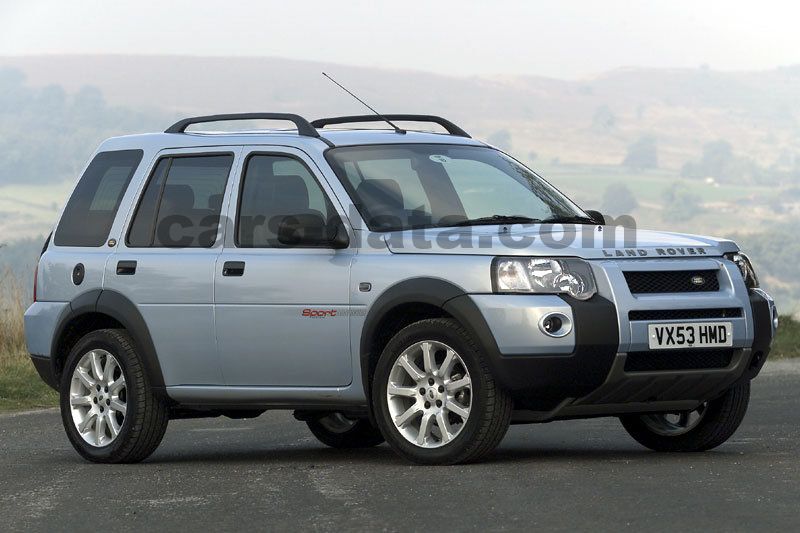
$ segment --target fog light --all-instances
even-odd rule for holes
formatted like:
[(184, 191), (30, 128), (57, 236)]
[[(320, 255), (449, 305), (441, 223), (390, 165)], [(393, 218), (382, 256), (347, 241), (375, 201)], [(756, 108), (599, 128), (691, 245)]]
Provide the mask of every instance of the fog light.
[(560, 330), (563, 324), (561, 319), (557, 316), (548, 316), (543, 322), (543, 327), (547, 333), (552, 333)]
[(541, 318), (539, 324), (539, 328), (545, 335), (556, 338), (564, 337), (571, 332), (572, 328), (571, 320), (565, 315), (561, 313), (550, 313)]

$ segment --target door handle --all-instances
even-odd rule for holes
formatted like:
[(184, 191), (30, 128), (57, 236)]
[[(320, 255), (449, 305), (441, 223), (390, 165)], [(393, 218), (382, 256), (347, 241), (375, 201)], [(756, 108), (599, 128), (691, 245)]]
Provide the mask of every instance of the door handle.
[(241, 261), (228, 261), (223, 264), (222, 276), (231, 277), (239, 277), (243, 276), (245, 268), (245, 262)]
[(117, 263), (116, 272), (117, 275), (135, 275), (137, 266), (137, 261), (129, 261), (120, 261)]

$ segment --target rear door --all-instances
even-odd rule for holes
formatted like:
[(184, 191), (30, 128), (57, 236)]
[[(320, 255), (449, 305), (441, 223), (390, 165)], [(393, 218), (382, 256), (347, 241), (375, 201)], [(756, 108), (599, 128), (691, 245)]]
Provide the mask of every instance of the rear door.
[(106, 287), (120, 292), (137, 305), (148, 327), (157, 350), (166, 385), (222, 385), (224, 381), (218, 360), (214, 332), (213, 286), (216, 261), (222, 249), (222, 223), (223, 205), (230, 183), (236, 156), (240, 148), (223, 147), (195, 149), (166, 150), (159, 153), (130, 219), (125, 236), (107, 267)]
[(118, 150), (98, 152), (85, 170), (68, 200), (47, 251), (40, 262), (38, 277), (39, 299), (43, 301), (69, 302), (84, 292), (100, 289), (103, 284), (103, 275), (107, 259), (112, 254), (113, 248), (107, 245), (115, 218), (131, 181), (143, 158), (143, 150)]
[(225, 247), (218, 261), (215, 273), (216, 329), (221, 361), (228, 386), (297, 386), (314, 387), (349, 385), (352, 376), (349, 325), (350, 297), (350, 267), (354, 252), (352, 248), (337, 250), (319, 247), (284, 246), (277, 241), (276, 226), (287, 215), (318, 214), (327, 220), (339, 216), (347, 226), (347, 220), (324, 180), (317, 179), (314, 163), (300, 150), (281, 147), (244, 149), (242, 170), (237, 177), (238, 198), (231, 204), (230, 213), (236, 217), (227, 233)]

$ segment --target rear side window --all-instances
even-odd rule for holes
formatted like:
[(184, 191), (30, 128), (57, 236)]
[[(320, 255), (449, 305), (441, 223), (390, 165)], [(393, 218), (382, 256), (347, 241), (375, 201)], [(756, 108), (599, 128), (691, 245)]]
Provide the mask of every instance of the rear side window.
[(164, 157), (157, 164), (143, 194), (129, 231), (127, 241), (128, 247), (210, 247), (214, 245), (218, 232), (225, 188), (234, 158), (232, 154)]
[(91, 162), (81, 178), (65, 208), (64, 212), (54, 237), (55, 246), (64, 246), (99, 247), (105, 243), (122, 199), (133, 176), (143, 156), (143, 150), (125, 150), (99, 153)]

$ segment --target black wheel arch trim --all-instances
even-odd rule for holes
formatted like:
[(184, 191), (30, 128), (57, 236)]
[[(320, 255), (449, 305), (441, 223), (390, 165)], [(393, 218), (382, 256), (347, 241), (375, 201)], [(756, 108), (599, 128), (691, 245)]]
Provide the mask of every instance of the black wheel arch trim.
[(407, 304), (428, 304), (444, 309), (445, 304), (452, 299), (466, 294), (464, 290), (449, 282), (434, 278), (414, 278), (399, 282), (385, 290), (371, 305), (365, 319), (360, 340), (360, 358), (362, 377), (362, 382), (367, 398), (370, 398), (370, 362), (371, 356), (370, 345), (378, 333), (381, 322), (395, 309), (399, 306)]
[(50, 361), (53, 380), (58, 374), (57, 362), (58, 352), (58, 345), (69, 324), (80, 316), (92, 313), (99, 313), (109, 316), (121, 324), (128, 332), (132, 338), (136, 349), (145, 365), (145, 369), (151, 386), (156, 394), (160, 396), (166, 396), (166, 391), (162, 371), (151, 335), (144, 319), (134, 303), (117, 291), (98, 289), (81, 294), (69, 303), (70, 310), (61, 318), (56, 328), (51, 347), (51, 354)]

